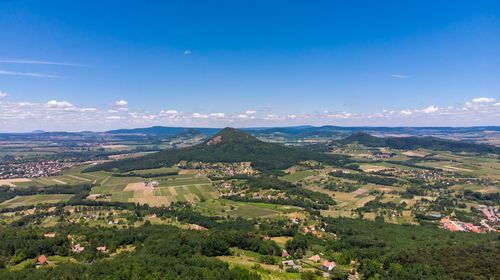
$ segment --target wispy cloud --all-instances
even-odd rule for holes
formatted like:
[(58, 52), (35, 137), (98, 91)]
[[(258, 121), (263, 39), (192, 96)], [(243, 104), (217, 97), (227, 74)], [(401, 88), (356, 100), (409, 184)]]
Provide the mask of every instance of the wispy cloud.
[(191, 55), (191, 51), (190, 50), (186, 50), (182, 53), (185, 55)]
[(19, 72), (4, 70), (0, 70), (0, 75), (20, 76), (30, 77), (43, 78), (61, 78), (60, 76), (56, 75), (47, 74), (30, 72)]
[(62, 62), (49, 61), (31, 60), (14, 60), (6, 59), (8, 60), (3, 59), (5, 60), (0, 60), (0, 63), (15, 64), (23, 64), (42, 65), (53, 65), (64, 66), (77, 67), (81, 67), (85, 65), (72, 63)]
[(4, 97), (8, 96), (8, 94), (4, 92), (0, 91), (0, 98), (4, 98)]
[(410, 77), (408, 75), (396, 74), (392, 74), (391, 77), (399, 79), (405, 79)]

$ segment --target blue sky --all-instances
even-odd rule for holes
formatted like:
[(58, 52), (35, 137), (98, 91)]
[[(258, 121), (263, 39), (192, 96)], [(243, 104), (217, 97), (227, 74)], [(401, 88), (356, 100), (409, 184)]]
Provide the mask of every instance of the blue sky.
[(423, 126), (500, 125), (500, 3), (496, 1), (160, 1), (10, 1), (0, 1), (0, 131), (59, 130), (103, 130), (112, 128), (157, 125), (190, 126), (235, 126), (239, 127), (314, 124), (350, 125)]

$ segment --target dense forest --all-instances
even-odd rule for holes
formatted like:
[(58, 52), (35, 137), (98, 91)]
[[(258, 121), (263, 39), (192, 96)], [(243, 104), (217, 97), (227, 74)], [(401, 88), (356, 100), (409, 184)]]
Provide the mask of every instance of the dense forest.
[[(233, 219), (208, 222), (209, 231), (190, 231), (167, 225), (151, 225), (147, 223), (140, 227), (116, 228), (93, 228), (77, 224), (62, 224), (49, 228), (42, 228), (29, 224), (13, 224), (0, 226), (0, 279), (138, 279), (147, 275), (149, 279), (259, 279), (259, 275), (242, 268), (232, 267), (212, 257), (230, 254), (230, 248), (238, 248), (261, 254), (261, 262), (267, 262), (280, 255), (281, 251), (277, 244), (265, 237), (274, 236), (292, 236), (284, 246), (292, 256), (301, 257), (305, 252), (322, 253), (324, 257), (334, 260), (340, 265), (346, 265), (354, 261), (360, 264), (358, 268), (364, 279), (492, 279), (500, 273), (498, 261), (500, 255), (499, 234), (454, 233), (438, 229), (431, 225), (416, 226), (387, 224), (382, 221), (369, 221), (358, 219), (334, 218), (321, 218), (321, 225), (329, 233), (336, 234), (337, 239), (321, 239), (299, 233), (297, 227), (288, 227), (286, 221)], [(72, 257), (77, 261), (37, 270), (31, 267), (12, 271), (2, 268), (42, 254)], [(169, 209), (130, 205), (138, 217), (155, 212), (159, 217), (176, 216), (183, 220), (198, 220), (202, 217), (187, 206), (179, 204)], [(81, 254), (71, 253), (67, 234), (86, 240), (89, 249)], [(132, 246), (134, 250), (121, 253), (113, 257), (96, 251), (95, 246), (106, 246), (112, 253), (124, 246)], [(344, 270), (335, 270), (331, 275), (332, 279), (346, 279), (348, 273)], [(57, 232), (56, 238), (43, 238), (43, 233), (48, 231)]]

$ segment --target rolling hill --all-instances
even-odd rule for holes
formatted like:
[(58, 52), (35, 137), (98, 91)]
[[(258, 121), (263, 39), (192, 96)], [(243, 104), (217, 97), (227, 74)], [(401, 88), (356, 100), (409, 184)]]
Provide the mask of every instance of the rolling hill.
[(163, 166), (170, 166), (176, 164), (182, 160), (208, 162), (238, 162), (251, 161), (254, 168), (262, 170), (273, 170), (284, 169), (301, 161), (308, 160), (315, 160), (337, 165), (347, 161), (346, 156), (339, 156), (327, 155), (305, 150), (287, 147), (276, 144), (263, 142), (252, 136), (240, 130), (229, 128), (225, 128), (208, 140), (200, 144), (191, 147), (169, 150), (165, 150), (142, 157), (109, 162), (94, 166), (88, 169), (88, 171), (106, 170), (114, 170), (124, 172), (138, 169), (157, 168)]
[(396, 149), (416, 149), (420, 148), (436, 150), (442, 150), (456, 152), (484, 153), (500, 154), (500, 148), (492, 145), (482, 144), (451, 140), (434, 137), (376, 137), (366, 133), (359, 132), (351, 135), (339, 141), (333, 142), (342, 144), (357, 143), (367, 146), (376, 147), (388, 147)]

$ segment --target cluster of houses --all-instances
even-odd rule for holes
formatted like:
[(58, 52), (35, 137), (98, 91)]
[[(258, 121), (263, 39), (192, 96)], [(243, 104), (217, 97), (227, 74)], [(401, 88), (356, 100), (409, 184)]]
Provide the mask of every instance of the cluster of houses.
[(496, 208), (492, 207), (482, 206), (480, 209), (482, 213), (486, 219), (481, 219), (481, 226), (477, 226), (471, 223), (469, 223), (453, 220), (447, 217), (442, 218), (440, 221), (441, 227), (444, 229), (455, 232), (461, 231), (468, 232), (480, 233), (484, 233), (492, 231), (498, 232), (498, 225), (500, 221), (500, 214)]
[[(78, 244), (74, 237), (70, 234), (69, 235), (68, 233), (67, 238), (71, 243), (71, 249), (73, 253), (78, 253), (76, 254), (82, 253), (85, 249), (86, 248), (79, 243)], [(35, 263), (35, 267), (38, 268), (49, 264), (47, 257), (44, 255), (40, 255), (37, 259)], [(109, 251), (107, 247), (105, 246), (96, 246), (96, 251), (100, 253), (108, 253)], [(55, 238), (57, 234), (54, 232), (47, 232), (43, 234), (45, 238)]]
[(473, 223), (467, 223), (458, 221), (450, 220), (449, 218), (445, 217), (440, 220), (441, 227), (446, 230), (448, 230), (454, 232), (462, 231), (466, 232), (483, 233), (485, 231), (481, 228), (472, 224)]
[(70, 168), (78, 164), (77, 162), (67, 161), (51, 160), (49, 161), (31, 162), (7, 164), (0, 166), (0, 179), (30, 178), (43, 177), (59, 174), (63, 169)]
[(219, 177), (221, 178), (231, 176), (242, 174), (254, 174), (255, 172), (251, 165), (251, 162), (224, 163), (215, 163), (193, 162), (182, 161), (177, 165), (182, 168), (189, 168), (200, 169), (204, 171), (207, 175), (214, 178)]
[[(321, 238), (322, 235), (321, 234), (313, 225), (310, 225), (303, 228), (302, 227), (302, 232), (305, 234), (310, 234), (318, 238)], [(322, 228), (318, 229), (322, 232), (326, 231)]]
[(368, 159), (379, 160), (391, 158), (394, 155), (390, 153), (375, 153), (371, 155), (368, 155), (367, 157)]
[[(320, 263), (321, 265), (320, 269), (324, 272), (323, 276), (328, 277), (330, 272), (337, 266), (334, 261), (323, 260), (320, 256), (316, 254), (306, 259), (314, 264), (312, 265), (302, 260), (297, 260), (287, 259), (281, 262), (280, 268), (289, 271), (302, 271), (302, 265), (306, 264), (312, 267), (316, 267), (315, 264)], [(290, 256), (286, 250), (282, 250), (282, 258), (290, 258)]]

